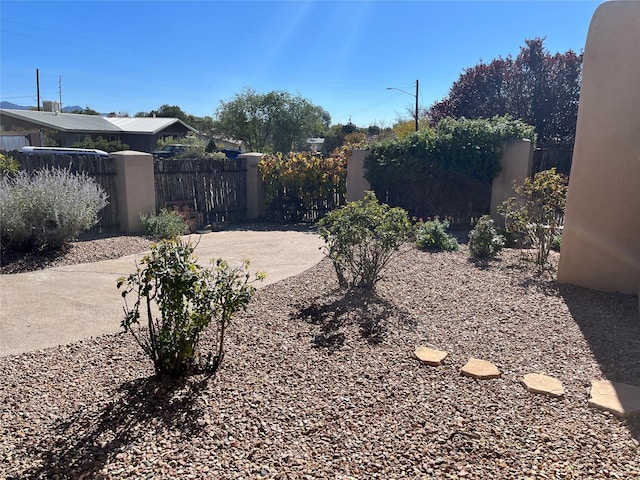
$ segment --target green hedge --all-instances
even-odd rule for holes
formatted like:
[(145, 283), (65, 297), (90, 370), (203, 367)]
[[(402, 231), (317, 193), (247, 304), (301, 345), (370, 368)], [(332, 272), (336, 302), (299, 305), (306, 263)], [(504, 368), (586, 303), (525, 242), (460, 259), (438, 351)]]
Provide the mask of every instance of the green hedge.
[[(444, 119), (433, 128), (426, 128), (400, 139), (394, 139), (372, 144), (370, 153), (365, 162), (367, 177), (376, 195), (393, 205), (403, 207), (416, 216), (450, 215), (456, 223), (487, 212), (491, 183), (500, 170), (501, 146), (509, 139), (530, 139), (535, 142), (535, 132), (533, 127), (507, 117), (495, 117), (490, 120)], [(441, 193), (443, 189), (448, 193), (444, 198)]]

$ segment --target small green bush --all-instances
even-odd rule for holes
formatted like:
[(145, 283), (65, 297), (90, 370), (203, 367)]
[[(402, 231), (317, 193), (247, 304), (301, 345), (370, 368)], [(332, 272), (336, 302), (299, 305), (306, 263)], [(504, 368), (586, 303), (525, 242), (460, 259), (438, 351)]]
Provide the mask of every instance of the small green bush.
[(67, 170), (57, 169), (43, 169), (30, 174), (24, 171), (18, 171), (13, 177), (7, 176), (0, 180), (0, 235), (4, 248), (16, 250), (31, 251), (55, 249), (74, 239), (97, 223), (100, 210), (106, 206), (108, 197), (102, 188), (92, 179), (85, 174), (74, 174)]
[(504, 216), (507, 231), (517, 234), (536, 249), (535, 264), (542, 269), (546, 268), (549, 254), (554, 238), (560, 233), (563, 220), (566, 201), (568, 179), (563, 175), (557, 173), (555, 168), (535, 173), (533, 179), (527, 177), (522, 184), (514, 185), (516, 196), (509, 198), (498, 207), (498, 211)]
[[(234, 314), (247, 308), (255, 289), (251, 284), (247, 260), (238, 268), (232, 269), (225, 261), (218, 259), (210, 270), (198, 264), (194, 255), (194, 245), (176, 240), (165, 240), (153, 246), (150, 254), (142, 258), (135, 273), (118, 279), (117, 286), (125, 302), (125, 316), (121, 323), (124, 330), (131, 333), (141, 348), (152, 359), (156, 374), (160, 377), (177, 377), (186, 374), (195, 366), (199, 355), (198, 346), (201, 334), (214, 320), (217, 327), (217, 350), (214, 358), (209, 355), (206, 367), (215, 371), (223, 360), (225, 333)], [(146, 328), (140, 328), (141, 310), (146, 314)], [(127, 298), (130, 294), (136, 298), (132, 308), (127, 303)], [(256, 280), (264, 279), (264, 274), (256, 274)]]
[(504, 238), (497, 233), (494, 223), (489, 215), (484, 215), (479, 219), (474, 228), (469, 235), (469, 243), (470, 257), (478, 259), (486, 259), (495, 257), (504, 247)]
[(445, 251), (457, 251), (459, 247), (457, 240), (446, 232), (450, 225), (450, 221), (446, 219), (442, 220), (437, 216), (432, 220), (429, 219), (425, 222), (418, 222), (415, 227), (415, 235), (417, 247), (422, 250)]
[(411, 231), (411, 225), (406, 211), (399, 208), (392, 208), (384, 204), (379, 204), (374, 192), (367, 192), (363, 200), (350, 203), (331, 212), (318, 222), (319, 232), (327, 245), (328, 255), (332, 261), (341, 287), (353, 287), (372, 290), (381, 277), (381, 273), (400, 246), (408, 237)]
[(553, 237), (551, 241), (551, 247), (550, 245), (551, 250), (553, 250), (557, 252), (561, 252), (562, 238), (562, 234), (558, 234)]
[(17, 160), (10, 156), (0, 153), (0, 179), (9, 176), (14, 176), (19, 170), (20, 166)]
[(129, 150), (129, 145), (123, 143), (119, 140), (115, 140), (109, 141), (100, 136), (94, 141), (90, 136), (85, 136), (85, 138), (81, 141), (73, 143), (72, 147), (77, 148), (99, 149), (108, 152), (113, 152), (120, 151)]
[(166, 239), (173, 239), (188, 232), (189, 227), (185, 219), (179, 212), (162, 209), (159, 215), (152, 213), (148, 215), (140, 214), (140, 218), (145, 235), (157, 240)]

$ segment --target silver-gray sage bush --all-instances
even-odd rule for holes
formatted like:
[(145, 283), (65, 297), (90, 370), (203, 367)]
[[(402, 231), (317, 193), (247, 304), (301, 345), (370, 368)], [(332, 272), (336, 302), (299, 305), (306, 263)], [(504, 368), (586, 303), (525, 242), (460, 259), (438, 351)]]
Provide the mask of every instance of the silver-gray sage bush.
[(13, 176), (6, 176), (0, 180), (0, 234), (3, 248), (12, 250), (33, 251), (59, 248), (96, 224), (100, 210), (106, 206), (108, 197), (103, 188), (85, 174), (73, 174), (69, 170), (55, 169), (43, 169), (30, 174), (24, 171), (19, 171)]

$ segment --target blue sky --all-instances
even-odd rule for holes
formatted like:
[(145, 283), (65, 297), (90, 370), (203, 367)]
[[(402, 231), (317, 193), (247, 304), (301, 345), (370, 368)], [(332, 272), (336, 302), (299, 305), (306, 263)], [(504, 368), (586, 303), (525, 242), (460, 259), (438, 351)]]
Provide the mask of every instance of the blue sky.
[(1, 1), (0, 6), (0, 99), (23, 105), (36, 105), (36, 68), (39, 72), (41, 100), (59, 100), (59, 77), (62, 80), (62, 105), (85, 105), (101, 112), (135, 112), (157, 109), (161, 104), (178, 105), (186, 112), (198, 116), (213, 115), (222, 100), (228, 100), (248, 86), (263, 94), (277, 89), (300, 95), (330, 112), (333, 124), (351, 121), (359, 126), (392, 126), (399, 117), (409, 117), (415, 101), (409, 94), (386, 88), (393, 87), (413, 94), (418, 78), (420, 106), (426, 107), (446, 96), (451, 85), (467, 67), (502, 56), (517, 55), (526, 38), (546, 37), (545, 45), (551, 53), (584, 49), (589, 22), (599, 2), (583, 1), (325, 1), (128, 1)]

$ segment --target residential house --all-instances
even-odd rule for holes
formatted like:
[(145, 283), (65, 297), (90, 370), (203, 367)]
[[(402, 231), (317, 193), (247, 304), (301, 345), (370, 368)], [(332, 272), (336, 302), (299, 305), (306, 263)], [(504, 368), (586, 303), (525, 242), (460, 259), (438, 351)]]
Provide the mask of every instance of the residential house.
[(32, 146), (39, 142), (33, 142), (33, 131), (39, 131), (41, 139), (45, 135), (62, 147), (70, 147), (75, 143), (84, 140), (87, 136), (95, 140), (101, 137), (109, 141), (118, 141), (128, 145), (130, 149), (145, 152), (151, 152), (156, 149), (157, 139), (168, 137), (180, 138), (191, 132), (198, 134), (196, 130), (177, 118), (151, 117), (130, 118), (118, 117), (106, 117), (90, 115), (65, 113), (54, 111), (44, 111), (0, 109), (0, 137), (13, 137), (12, 141), (19, 136), (29, 137), (29, 141)]

